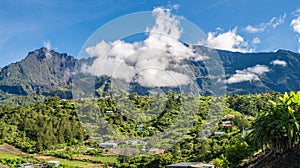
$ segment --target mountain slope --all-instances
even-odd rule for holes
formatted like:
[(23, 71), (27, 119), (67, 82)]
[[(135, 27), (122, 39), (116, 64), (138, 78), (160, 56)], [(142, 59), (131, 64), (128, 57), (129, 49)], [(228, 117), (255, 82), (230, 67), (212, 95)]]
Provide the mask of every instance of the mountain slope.
[(225, 51), (218, 51), (220, 57), (223, 62), (223, 64), (227, 78), (231, 77), (238, 70), (244, 70), (250, 67), (254, 67), (258, 65), (264, 66), (268, 68), (268, 72), (259, 75), (259, 80), (246, 81), (234, 83), (227, 83), (228, 91), (230, 93), (239, 93), (243, 94), (248, 93), (254, 93), (263, 91), (267, 90), (271, 90), (280, 92), (284, 92), (294, 90), (300, 90), (300, 54), (294, 53), (290, 51), (282, 50), (278, 50), (277, 52), (261, 53), (237, 53)]
[[(241, 94), (262, 92), (268, 90), (283, 92), (294, 90), (300, 90), (300, 55), (287, 50), (278, 50), (277, 52), (261, 53), (242, 53), (226, 51), (216, 50), (223, 65), (219, 65), (224, 68), (225, 77), (223, 82), (226, 87), (226, 93), (237, 93)], [(45, 95), (56, 95), (55, 92), (63, 92), (64, 88), (70, 88), (72, 83), (72, 73), (76, 64), (80, 64), (84, 62), (91, 62), (95, 59), (76, 60), (75, 58), (64, 53), (59, 53), (52, 50), (50, 51), (46, 48), (42, 48), (31, 52), (22, 60), (16, 63), (11, 64), (1, 69), (0, 70), (0, 87), (1, 99), (4, 94), (21, 95), (37, 94), (48, 93)], [(198, 86), (204, 91), (200, 94), (210, 95), (215, 91), (208, 86), (216, 81), (210, 80), (206, 65), (201, 61), (190, 61), (187, 62), (194, 70), (200, 78), (197, 79)], [(104, 81), (109, 78), (98, 78), (95, 83), (95, 87), (98, 92), (103, 88), (109, 88), (101, 85), (108, 83)], [(196, 52), (200, 53), (208, 49), (201, 46), (194, 46)], [(146, 93), (147, 88), (142, 88), (135, 84), (133, 88), (137, 88), (142, 93)]]
[(46, 48), (42, 48), (28, 53), (27, 57), (19, 62), (11, 64), (3, 68), (0, 73), (0, 90), (7, 93), (12, 94), (20, 95), (37, 94), (47, 91), (54, 87), (65, 86), (70, 82), (71, 73), (73, 70), (76, 61), (73, 57), (68, 55), (64, 53), (58, 53), (52, 50), (50, 51)]

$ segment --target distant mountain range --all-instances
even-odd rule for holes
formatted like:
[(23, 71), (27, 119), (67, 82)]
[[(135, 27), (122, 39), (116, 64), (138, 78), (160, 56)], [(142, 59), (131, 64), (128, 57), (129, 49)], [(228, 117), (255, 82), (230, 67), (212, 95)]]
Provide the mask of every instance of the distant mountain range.
[[(218, 54), (224, 69), (224, 80), (218, 82), (223, 82), (227, 93), (231, 94), (236, 93), (242, 94), (253, 93), (257, 93), (269, 90), (281, 92), (300, 90), (300, 54), (285, 50), (279, 50), (275, 52), (257, 53), (244, 53), (216, 50)], [(48, 96), (56, 95), (65, 98), (71, 98), (72, 94), (71, 90), (73, 77), (72, 76), (76, 64), (80, 64), (86, 60), (78, 60), (71, 56), (65, 53), (59, 53), (45, 48), (41, 48), (28, 53), (28, 54), (23, 60), (6, 66), (0, 69), (0, 92), (3, 98), (10, 95), (21, 95), (40, 94)], [(197, 79), (197, 83), (203, 91), (202, 94), (213, 94), (214, 90), (209, 90), (209, 74), (207, 74), (205, 62), (201, 61), (193, 61), (191, 60), (187, 62), (199, 76), (206, 77)], [(107, 90), (109, 86), (108, 77), (96, 78), (95, 89), (103, 88)], [(200, 52), (208, 48), (200, 46), (194, 46), (196, 52)]]

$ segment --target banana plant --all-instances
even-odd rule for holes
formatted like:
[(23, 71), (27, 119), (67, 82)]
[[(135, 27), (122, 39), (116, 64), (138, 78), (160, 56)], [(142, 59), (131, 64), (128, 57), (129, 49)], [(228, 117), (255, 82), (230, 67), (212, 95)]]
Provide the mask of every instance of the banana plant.
[(290, 92), (290, 94), (286, 93), (279, 97), (277, 102), (272, 102), (272, 107), (268, 110), (262, 111), (258, 117), (252, 125), (252, 130), (250, 135), (253, 141), (257, 148), (262, 148), (267, 147), (273, 149), (274, 151), (281, 152), (285, 150), (293, 148), (295, 145), (299, 145), (300, 129), (299, 123), (300, 121), (300, 92), (294, 93), (296, 92)]

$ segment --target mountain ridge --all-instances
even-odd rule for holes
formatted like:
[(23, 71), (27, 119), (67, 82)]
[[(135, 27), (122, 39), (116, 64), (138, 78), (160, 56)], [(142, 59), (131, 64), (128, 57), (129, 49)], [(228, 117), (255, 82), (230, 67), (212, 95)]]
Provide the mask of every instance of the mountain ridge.
[[(280, 49), (275, 52), (268, 52), (248, 53), (234, 52), (222, 50), (216, 50), (220, 58), (225, 73), (225, 77), (228, 82), (226, 83), (227, 89), (226, 93), (232, 94), (237, 93), (242, 94), (263, 92), (269, 90), (284, 92), (294, 90), (300, 90), (300, 54), (288, 50)], [(15, 63), (12, 63), (0, 69), (0, 91), (7, 94), (16, 95), (42, 94), (50, 91), (56, 88), (69, 88), (72, 83), (72, 74), (77, 63), (81, 64), (81, 60), (77, 60), (76, 58), (65, 53), (60, 53), (43, 47), (30, 52), (25, 58)], [(206, 67), (201, 62), (193, 61), (196, 63), (191, 63), (197, 71), (202, 72)], [(253, 80), (242, 80), (238, 78), (234, 79), (239, 82), (230, 83), (230, 78), (239, 77), (247, 77), (247, 75), (258, 77)], [(198, 79), (198, 83), (201, 89), (205, 89), (209, 82)], [(256, 67), (257, 69), (265, 67), (265, 72), (263, 73), (257, 72)], [(194, 46), (196, 49), (201, 50), (202, 46)], [(271, 63), (277, 60), (277, 64), (273, 64)], [(102, 80), (100, 83), (104, 83)]]

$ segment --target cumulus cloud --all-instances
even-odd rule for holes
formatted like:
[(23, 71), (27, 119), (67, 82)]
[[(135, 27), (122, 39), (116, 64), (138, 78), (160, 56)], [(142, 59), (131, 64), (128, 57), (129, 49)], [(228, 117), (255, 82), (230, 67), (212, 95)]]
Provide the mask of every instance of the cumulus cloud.
[(270, 64), (275, 65), (279, 65), (284, 67), (288, 65), (287, 64), (286, 61), (284, 61), (276, 59), (276, 60), (271, 61)]
[(295, 32), (300, 33), (300, 16), (298, 16), (298, 17), (292, 20), (290, 24)]
[(244, 30), (249, 33), (255, 33), (264, 32), (267, 28), (272, 27), (270, 28), (275, 28), (284, 23), (284, 22), (286, 15), (285, 13), (284, 15), (282, 15), (277, 18), (278, 17), (273, 17), (270, 21), (265, 23), (261, 23), (258, 25), (254, 26), (250, 25), (246, 26), (246, 28)]
[[(295, 11), (296, 18), (295, 18), (291, 21), (290, 25), (295, 32), (299, 34), (300, 34), (300, 17), (299, 15), (300, 11), (300, 7), (299, 9)], [(300, 46), (298, 49), (298, 53), (300, 53)], [(298, 42), (300, 42), (300, 38), (298, 38)]]
[(253, 52), (253, 50), (248, 48), (248, 44), (244, 39), (243, 37), (237, 34), (237, 28), (235, 28), (227, 32), (222, 33), (218, 32), (209, 32), (206, 41), (202, 42), (199, 43), (206, 46), (212, 48), (218, 49), (231, 51), (238, 52)]
[(146, 29), (148, 36), (144, 41), (131, 43), (119, 40), (111, 42), (102, 41), (95, 46), (93, 46), (86, 48), (86, 52), (91, 56), (96, 57), (96, 59), (91, 66), (84, 66), (83, 70), (98, 76), (106, 75), (114, 78), (123, 80), (127, 82), (138, 82), (140, 85), (148, 87), (176, 87), (179, 85), (188, 85), (191, 81), (191, 76), (188, 72), (186, 67), (181, 63), (186, 59), (203, 60), (208, 59), (208, 57), (195, 53), (192, 47), (183, 44), (179, 40), (183, 31), (178, 17), (171, 15), (171, 9), (159, 8), (155, 8), (152, 13), (155, 18), (155, 22), (154, 26)]
[(253, 67), (249, 67), (243, 70), (236, 70), (236, 73), (231, 76), (231, 77), (224, 81), (225, 83), (229, 84), (238, 83), (246, 81), (256, 81), (260, 80), (259, 77), (260, 76), (271, 70), (266, 66), (257, 64), (259, 65), (257, 65)]

